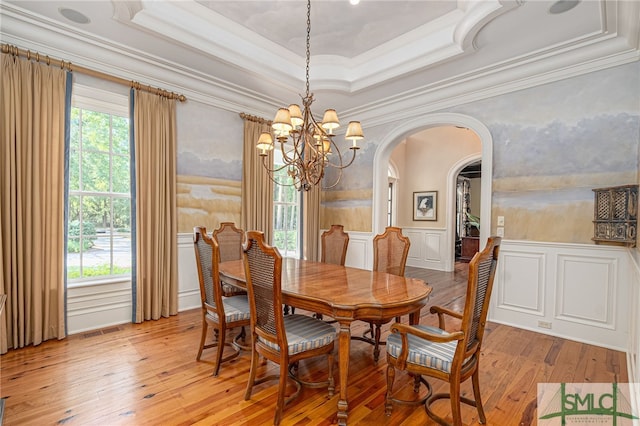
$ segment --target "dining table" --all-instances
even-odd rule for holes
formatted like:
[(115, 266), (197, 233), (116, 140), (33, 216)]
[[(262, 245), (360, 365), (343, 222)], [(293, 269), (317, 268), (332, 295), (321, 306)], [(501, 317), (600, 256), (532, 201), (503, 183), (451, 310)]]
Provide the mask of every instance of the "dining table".
[[(390, 321), (397, 317), (408, 315), (411, 325), (419, 322), (421, 308), (426, 305), (432, 288), (420, 279), (404, 277), (382, 272), (292, 258), (283, 258), (281, 284), (283, 303), (289, 306), (332, 317), (339, 324), (338, 339), (339, 379), (339, 398), (337, 406), (337, 419), (339, 425), (346, 425), (348, 414), (348, 399), (347, 395), (351, 337), (351, 323), (356, 320), (369, 321)], [(244, 265), (243, 259), (219, 263), (220, 278), (231, 284), (246, 288)]]

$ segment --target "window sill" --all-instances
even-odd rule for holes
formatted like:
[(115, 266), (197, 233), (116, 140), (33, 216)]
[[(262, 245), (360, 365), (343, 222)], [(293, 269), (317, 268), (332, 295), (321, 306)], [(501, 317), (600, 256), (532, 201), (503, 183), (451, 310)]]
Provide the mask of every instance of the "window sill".
[(105, 285), (109, 285), (123, 283), (128, 283), (130, 284), (132, 280), (131, 276), (121, 276), (119, 277), (110, 277), (99, 279), (68, 282), (67, 284), (67, 288), (76, 288), (91, 287)]

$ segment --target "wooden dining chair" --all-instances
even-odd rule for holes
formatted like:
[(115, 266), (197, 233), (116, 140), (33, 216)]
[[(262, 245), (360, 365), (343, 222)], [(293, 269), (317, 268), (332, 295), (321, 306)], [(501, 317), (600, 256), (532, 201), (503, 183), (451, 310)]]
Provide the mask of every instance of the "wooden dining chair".
[(321, 262), (334, 264), (344, 266), (345, 263), (349, 240), (349, 235), (343, 231), (343, 225), (339, 225), (333, 224), (329, 230), (323, 232), (321, 236), (321, 243), (322, 249), (321, 258)]
[[(414, 326), (397, 323), (391, 326), (392, 333), (387, 340), (387, 388), (385, 406), (386, 415), (390, 415), (393, 401), (408, 403), (391, 398), (396, 369), (405, 370), (415, 375), (414, 391), (418, 393), (421, 382), (427, 386), (428, 392), (425, 398), (414, 402), (419, 403), (426, 399), (425, 406), (426, 412), (433, 420), (442, 425), (449, 425), (447, 421), (433, 412), (431, 406), (435, 401), (445, 398), (450, 399), (452, 424), (456, 426), (462, 425), (460, 403), (468, 404), (477, 408), (480, 423), (486, 423), (479, 386), (479, 363), (486, 320), (497, 264), (501, 238), (493, 236), (489, 238), (483, 251), (475, 255), (470, 262), (464, 311), (461, 313), (437, 306), (430, 307), (430, 313), (438, 315), (439, 327), (419, 325)], [(431, 395), (430, 386), (423, 376), (437, 378), (449, 382), (450, 392)], [(471, 376), (472, 380), (474, 399), (460, 396), (460, 385)], [(459, 325), (455, 331), (447, 332), (445, 328), (445, 317), (453, 317)]]
[[(242, 245), (244, 241), (244, 231), (236, 227), (233, 222), (221, 222), (220, 227), (214, 230), (212, 234), (214, 240), (217, 242), (220, 249), (220, 262), (238, 260), (242, 260)], [(246, 290), (226, 282), (222, 281), (223, 296), (231, 296), (241, 294), (246, 294)]]
[[(406, 262), (410, 246), (410, 239), (402, 234), (402, 229), (398, 227), (386, 227), (384, 233), (376, 235), (373, 240), (374, 263), (373, 268), (374, 271), (384, 272), (400, 276), (404, 276)], [(353, 339), (368, 342), (374, 346), (374, 361), (378, 362), (380, 350), (379, 346), (387, 343), (381, 340), (381, 326), (392, 320), (375, 321), (369, 321), (370, 328), (364, 332), (362, 336), (354, 336)], [(400, 318), (395, 318), (398, 323)]]
[[(244, 246), (245, 277), (248, 290), (251, 313), (251, 333), (252, 353), (250, 373), (244, 400), (249, 400), (254, 386), (269, 380), (279, 379), (279, 385), (274, 424), (280, 423), (285, 405), (300, 395), (301, 385), (312, 387), (328, 387), (329, 397), (333, 396), (334, 390), (333, 368), (334, 360), (334, 342), (336, 338), (336, 331), (334, 327), (309, 316), (296, 314), (284, 315), (282, 308), (281, 276), (282, 272), (282, 258), (277, 248), (267, 245), (264, 240), (264, 233), (257, 231), (249, 231)], [(328, 381), (315, 383), (303, 381), (291, 371), (301, 360), (325, 354), (328, 359)], [(278, 364), (280, 368), (279, 375), (272, 375), (256, 379), (260, 356)], [(297, 390), (292, 395), (285, 397), (288, 378), (293, 378)]]
[[(203, 318), (200, 344), (196, 360), (200, 360), (203, 350), (217, 346), (213, 375), (217, 376), (219, 372), (221, 363), (228, 361), (237, 357), (242, 347), (238, 340), (245, 337), (244, 327), (250, 325), (250, 310), (247, 295), (238, 295), (223, 297), (220, 283), (218, 266), (220, 259), (219, 247), (216, 241), (208, 236), (205, 227), (194, 227), (194, 247), (199, 279)], [(242, 327), (242, 331), (237, 335), (232, 343), (226, 342), (227, 330)], [(215, 330), (214, 342), (205, 345), (209, 325)], [(232, 353), (223, 358), (224, 347), (231, 347)]]

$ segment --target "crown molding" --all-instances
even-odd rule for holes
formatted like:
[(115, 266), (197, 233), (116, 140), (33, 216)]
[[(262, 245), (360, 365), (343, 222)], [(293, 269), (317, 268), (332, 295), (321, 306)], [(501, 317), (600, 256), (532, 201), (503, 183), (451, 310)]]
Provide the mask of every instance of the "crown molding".
[[(468, 73), (452, 76), (340, 112), (344, 121), (356, 116), (366, 126), (384, 124), (527, 88), (560, 80), (640, 60), (640, 38), (638, 22), (640, 18), (640, 2), (607, 2), (602, 11), (603, 31), (566, 44), (533, 53)], [(233, 112), (244, 112), (254, 115), (270, 117), (278, 107), (288, 102), (235, 85), (216, 77), (83, 32), (65, 24), (29, 14), (18, 7), (0, 2), (0, 38), (2, 42), (12, 44), (106, 73), (184, 94), (188, 99)], [(263, 76), (257, 76), (264, 80), (264, 85), (280, 90), (284, 99), (297, 93)], [(339, 77), (334, 80), (327, 79), (327, 85), (339, 86), (348, 92), (344, 78)], [(136, 2), (127, 2), (128, 9), (120, 14), (137, 15)], [(337, 58), (327, 57), (323, 59), (327, 63)]]

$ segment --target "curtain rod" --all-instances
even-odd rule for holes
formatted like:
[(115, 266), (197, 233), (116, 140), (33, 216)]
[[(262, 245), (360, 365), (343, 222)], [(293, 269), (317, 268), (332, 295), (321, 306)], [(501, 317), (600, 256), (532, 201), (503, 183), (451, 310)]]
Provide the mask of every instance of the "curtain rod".
[(144, 85), (138, 82), (129, 80), (77, 65), (70, 63), (72, 62), (52, 58), (47, 55), (42, 55), (38, 52), (33, 52), (29, 50), (22, 49), (15, 46), (2, 43), (2, 53), (9, 54), (13, 56), (18, 56), (27, 58), (27, 60), (33, 60), (45, 63), (50, 66), (58, 66), (71, 72), (76, 71), (80, 73), (128, 86), (136, 89), (145, 91), (171, 99), (176, 99), (181, 102), (185, 102), (187, 98), (183, 95), (158, 88), (151, 87), (150, 85)]
[(239, 113), (240, 117), (249, 121), (260, 123), (265, 123), (271, 125), (272, 121), (259, 117), (251, 115), (244, 113)]

